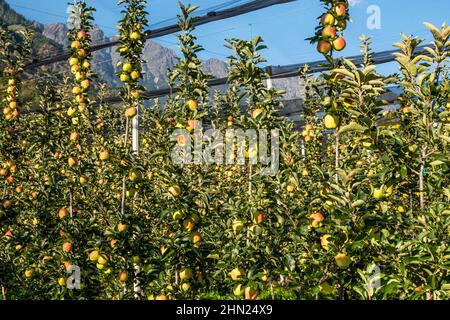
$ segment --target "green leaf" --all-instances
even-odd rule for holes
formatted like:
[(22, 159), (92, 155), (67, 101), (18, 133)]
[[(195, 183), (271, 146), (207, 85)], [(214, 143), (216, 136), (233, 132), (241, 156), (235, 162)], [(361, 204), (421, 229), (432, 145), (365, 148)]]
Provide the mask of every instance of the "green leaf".
[(354, 208), (359, 207), (365, 204), (365, 201), (363, 200), (358, 200), (354, 202), (353, 201), (352, 206)]
[(430, 163), (431, 166), (438, 166), (446, 163), (442, 162), (444, 161), (437, 160)]

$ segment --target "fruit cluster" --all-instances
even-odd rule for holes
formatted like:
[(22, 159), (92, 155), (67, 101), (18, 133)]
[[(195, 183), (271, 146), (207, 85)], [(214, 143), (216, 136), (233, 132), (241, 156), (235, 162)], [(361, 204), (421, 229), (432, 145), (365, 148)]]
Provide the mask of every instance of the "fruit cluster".
[(19, 117), (20, 113), (18, 106), (17, 98), (18, 92), (18, 86), (17, 88), (18, 79), (14, 68), (10, 68), (7, 70), (8, 86), (6, 92), (6, 99), (7, 105), (3, 108), (3, 113), (5, 117), (5, 120), (9, 121), (13, 121)]
[[(15, 161), (10, 160), (10, 161), (5, 162), (1, 165), (0, 170), (0, 177), (4, 177), (5, 185), (9, 186), (14, 184), (15, 180), (14, 176), (17, 172), (17, 168), (14, 162)], [(12, 201), (8, 199), (4, 199), (2, 204), (3, 208), (3, 209), (7, 209), (11, 207), (14, 203)], [(22, 192), (22, 187), (18, 186), (15, 190), (18, 194)], [(9, 194), (12, 192), (9, 190), (5, 190), (5, 194)]]
[(306, 124), (304, 130), (302, 131), (302, 135), (304, 139), (305, 142), (311, 142), (314, 136), (314, 129), (312, 124)]
[(318, 41), (317, 48), (318, 52), (328, 56), (333, 50), (338, 51), (342, 51), (347, 45), (342, 33), (347, 28), (347, 21), (349, 21), (348, 6), (348, 0), (322, 0), (325, 4), (327, 11), (320, 18), (320, 27), (317, 28), (316, 37), (316, 41)]

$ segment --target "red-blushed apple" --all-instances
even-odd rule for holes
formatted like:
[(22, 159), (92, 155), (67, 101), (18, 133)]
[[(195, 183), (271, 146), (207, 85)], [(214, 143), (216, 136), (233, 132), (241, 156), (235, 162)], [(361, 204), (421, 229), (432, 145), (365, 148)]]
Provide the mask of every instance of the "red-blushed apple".
[(345, 5), (343, 4), (339, 4), (335, 6), (334, 10), (338, 18), (342, 18), (346, 17), (347, 11), (347, 9)]
[(137, 108), (135, 107), (129, 107), (126, 111), (125, 113), (126, 117), (131, 118), (135, 117), (137, 114)]
[(259, 224), (263, 222), (264, 220), (264, 214), (261, 212), (260, 211), (257, 217), (257, 223)]
[(74, 142), (78, 141), (80, 137), (78, 133), (76, 132), (71, 132), (70, 136), (70, 140)]
[(12, 201), (8, 200), (5, 200), (3, 203), (3, 208), (6, 209), (10, 208), (12, 205)]
[(72, 244), (69, 242), (65, 242), (62, 247), (63, 251), (67, 253), (69, 253), (70, 252), (72, 248)]
[(89, 253), (89, 260), (92, 261), (97, 261), (99, 259), (100, 255), (98, 250), (95, 250)]
[(199, 232), (195, 232), (192, 236), (192, 242), (195, 244), (201, 241), (201, 236)]
[(66, 208), (60, 208), (58, 212), (58, 215), (60, 219), (64, 219), (67, 216), (68, 212)]
[(335, 27), (333, 26), (326, 26), (322, 31), (322, 37), (325, 39), (334, 39), (336, 36), (337, 32)]
[(86, 56), (86, 52), (85, 49), (82, 48), (77, 51), (79, 52), (77, 52), (80, 57), (84, 57)]
[(128, 274), (125, 272), (123, 271), (119, 273), (119, 281), (122, 282), (126, 282), (128, 279)]
[(321, 222), (325, 219), (321, 212), (317, 211), (309, 216), (310, 221), (313, 228), (316, 228), (321, 226)]
[(85, 39), (87, 35), (88, 34), (84, 31), (79, 31), (77, 34), (77, 38), (80, 39)]
[(89, 89), (90, 85), (90, 82), (87, 78), (85, 81), (84, 79), (81, 83), (81, 87), (85, 90)]

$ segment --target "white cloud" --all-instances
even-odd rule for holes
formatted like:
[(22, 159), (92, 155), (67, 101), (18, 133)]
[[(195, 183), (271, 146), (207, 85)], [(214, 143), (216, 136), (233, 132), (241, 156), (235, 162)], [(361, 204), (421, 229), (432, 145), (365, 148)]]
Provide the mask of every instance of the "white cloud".
[(363, 1), (361, 0), (349, 0), (349, 4), (350, 6), (354, 6), (361, 3)]

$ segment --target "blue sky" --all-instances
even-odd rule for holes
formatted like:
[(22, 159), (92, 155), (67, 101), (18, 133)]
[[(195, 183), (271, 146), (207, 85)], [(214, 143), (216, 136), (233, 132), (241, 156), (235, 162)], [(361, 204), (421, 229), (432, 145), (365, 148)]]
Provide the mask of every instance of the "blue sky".
[[(224, 39), (230, 37), (249, 38), (253, 35), (261, 35), (269, 47), (264, 54), (270, 65), (280, 65), (300, 63), (319, 60), (323, 57), (315, 51), (315, 47), (303, 39), (312, 35), (317, 24), (316, 19), (323, 11), (319, 0), (298, 0), (292, 3), (275, 6), (241, 16), (198, 27), (196, 34), (207, 51), (202, 53), (202, 58), (216, 58), (225, 60), (228, 52), (224, 46)], [(345, 36), (348, 45), (343, 54), (354, 55), (359, 53), (359, 35), (373, 36), (373, 51), (392, 50), (392, 44), (400, 39), (400, 33), (413, 34), (430, 40), (429, 34), (423, 25), (424, 20), (440, 26), (445, 21), (450, 25), (450, 0), (430, 0), (426, 1), (412, 0), (352, 0), (351, 13), (354, 22), (349, 25)], [(67, 0), (6, 0), (14, 9), (28, 18), (44, 23), (65, 22), (66, 18)], [(89, 0), (88, 3), (97, 8), (96, 23), (102, 26), (108, 37), (116, 34), (115, 26), (120, 17), (120, 9), (114, 0)], [(178, 11), (177, 0), (149, 0), (149, 22), (154, 28), (173, 23)], [(381, 14), (381, 29), (369, 30), (367, 26), (367, 10), (370, 5), (379, 6)], [(199, 5), (201, 10), (234, 1), (226, 0), (191, 0), (182, 2)], [(176, 38), (172, 35), (154, 40), (167, 47), (176, 49)], [(385, 73), (396, 71), (393, 65), (384, 65), (378, 69)], [(238, 4), (249, 0), (236, 1)]]

